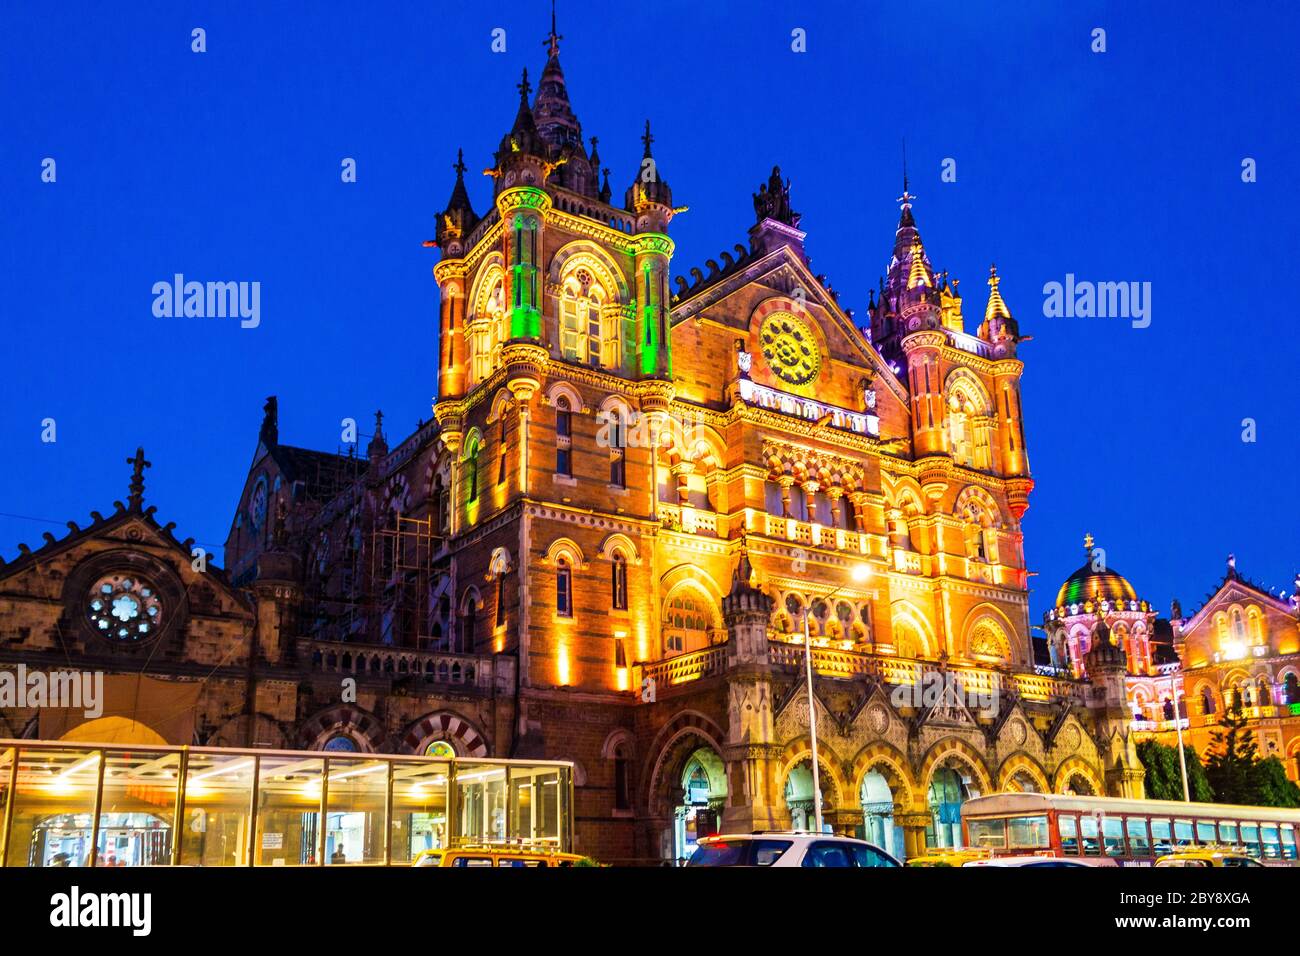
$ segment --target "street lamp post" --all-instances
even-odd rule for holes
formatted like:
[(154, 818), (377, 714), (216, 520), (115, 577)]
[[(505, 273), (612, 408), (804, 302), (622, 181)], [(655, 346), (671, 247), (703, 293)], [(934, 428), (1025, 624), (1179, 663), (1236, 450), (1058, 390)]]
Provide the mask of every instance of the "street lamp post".
[[(806, 687), (809, 711), (810, 736), (815, 832), (819, 833), (823, 831), (822, 799), (820, 789), (816, 722), (816, 714), (813, 696), (813, 674), (809, 617), (811, 610), (811, 603), (805, 607), (803, 617), (805, 645), (805, 657)], [(870, 568), (866, 565), (860, 564), (853, 567), (851, 574), (854, 581), (863, 581), (870, 575)], [(846, 585), (840, 585), (823, 598), (829, 603)]]
[(1175, 681), (1177, 676), (1176, 671), (1171, 671), (1170, 680), (1171, 697), (1173, 701), (1175, 724), (1178, 746), (1184, 801), (1190, 802), (1188, 777), (1177, 690)]

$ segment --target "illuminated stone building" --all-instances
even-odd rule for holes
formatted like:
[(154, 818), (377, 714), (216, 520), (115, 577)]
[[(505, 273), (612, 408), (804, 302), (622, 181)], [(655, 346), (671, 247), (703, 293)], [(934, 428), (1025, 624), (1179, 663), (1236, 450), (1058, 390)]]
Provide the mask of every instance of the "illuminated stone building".
[(1127, 697), (1137, 739), (1155, 738), (1173, 747), (1177, 741), (1176, 721), (1182, 723), (1184, 744), (1204, 757), (1212, 748), (1214, 732), (1226, 712), (1246, 716), (1262, 756), (1281, 758), (1292, 780), (1300, 780), (1300, 577), (1292, 597), (1278, 596), (1239, 575), (1232, 556), (1225, 575), (1197, 612), (1185, 617), (1176, 600), (1169, 620), (1157, 618), (1155, 609), (1139, 597), (1127, 579), (1104, 564), (1104, 555), (1087, 537), (1085, 564), (1062, 585), (1054, 608), (1046, 614), (1044, 624), (1053, 669), (1077, 678), (1087, 676), (1087, 653), (1102, 640), (1121, 650), (1125, 662)]
[[(646, 124), (641, 154), (618, 201), (570, 103), (554, 27), (536, 96), (524, 74), (514, 118), (491, 160), (491, 198), (474, 208), (461, 159), (449, 201), (435, 222), (440, 309), (435, 418), (391, 448), (379, 417), (363, 457), (282, 445), (271, 399), (226, 544), (227, 572), (188, 573), (190, 554), (138, 506), (1, 569), (4, 660), (60, 653), (60, 627), (94, 627), (72, 582), (122, 572), (101, 550), (141, 566), (191, 600), (166, 654), (152, 654), (150, 641), (85, 646), (97, 656), (172, 681), (203, 678), (189, 733), (206, 743), (574, 759), (577, 846), (606, 860), (682, 856), (702, 830), (786, 827), (810, 821), (809, 702), (804, 689), (802, 633), (811, 632), (824, 818), (839, 832), (864, 832), (902, 856), (959, 839), (958, 808), (966, 797), (1008, 789), (1140, 794), (1122, 663), (1105, 647), (1083, 648), (1077, 673), (1047, 673), (1032, 660), (1022, 522), (1032, 484), (1022, 417), (1018, 328), (991, 268), (983, 314), (970, 333), (956, 282), (930, 262), (905, 181), (891, 252), (863, 328), (809, 264), (801, 221), (778, 169), (757, 190), (747, 240), (699, 267), (676, 268), (670, 222), (680, 211)], [(66, 586), (21, 574), (61, 562)], [(25, 715), (9, 715), (10, 733), (33, 733)]]

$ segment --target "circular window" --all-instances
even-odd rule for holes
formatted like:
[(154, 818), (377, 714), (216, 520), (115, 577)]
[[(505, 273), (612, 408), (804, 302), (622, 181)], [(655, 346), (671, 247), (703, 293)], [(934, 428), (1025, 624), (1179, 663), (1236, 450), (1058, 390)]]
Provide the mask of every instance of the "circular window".
[(759, 332), (761, 350), (773, 373), (786, 382), (797, 385), (807, 385), (816, 378), (820, 367), (820, 355), (813, 332), (804, 322), (789, 312), (775, 312), (764, 320)]
[(249, 511), (250, 523), (254, 531), (259, 531), (264, 524), (267, 512), (268, 491), (265, 477), (260, 477), (250, 497)]
[(351, 737), (345, 734), (337, 734), (329, 739), (324, 745), (322, 749), (326, 751), (335, 752), (357, 752), (359, 748), (355, 740)]
[(111, 641), (136, 642), (149, 639), (159, 630), (163, 616), (163, 607), (158, 594), (150, 582), (132, 574), (112, 574), (98, 580), (87, 597), (86, 613), (94, 630)]
[(444, 740), (440, 740), (430, 743), (426, 748), (425, 755), (429, 756), (445, 758), (452, 758), (456, 756), (455, 751), (451, 744)]

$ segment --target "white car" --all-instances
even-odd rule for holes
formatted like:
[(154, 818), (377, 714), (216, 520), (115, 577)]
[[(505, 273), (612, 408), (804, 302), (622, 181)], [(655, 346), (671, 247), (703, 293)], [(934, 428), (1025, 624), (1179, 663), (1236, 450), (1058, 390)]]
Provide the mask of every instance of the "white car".
[(900, 867), (899, 861), (879, 847), (865, 841), (840, 836), (802, 831), (764, 832), (712, 836), (700, 839), (697, 848), (688, 861), (689, 867), (719, 867), (742, 866), (863, 868)]
[(968, 867), (1016, 867), (1045, 868), (1087, 868), (1097, 866), (1115, 866), (1114, 860), (1102, 859), (1094, 861), (1088, 860), (1029, 855), (1030, 856), (1017, 856), (995, 857), (969, 861), (963, 864), (963, 868)]

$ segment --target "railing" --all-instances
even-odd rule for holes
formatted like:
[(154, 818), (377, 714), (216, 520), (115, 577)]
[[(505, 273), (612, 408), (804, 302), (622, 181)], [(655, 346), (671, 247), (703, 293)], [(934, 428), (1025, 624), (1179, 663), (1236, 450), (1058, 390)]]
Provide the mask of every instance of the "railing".
[(867, 553), (867, 536), (855, 531), (833, 527), (818, 523), (812, 523), (765, 513), (762, 517), (762, 530), (769, 536), (808, 546), (863, 554)]
[(879, 418), (872, 412), (858, 412), (794, 395), (758, 384), (749, 379), (740, 379), (739, 392), (742, 401), (763, 408), (810, 421), (817, 422), (827, 419), (833, 427), (875, 437), (879, 436)]
[(647, 677), (655, 682), (657, 689), (683, 684), (722, 673), (725, 669), (727, 646), (723, 644), (685, 653), (659, 661), (639, 662), (635, 665), (638, 672), (637, 686)]
[(304, 639), (297, 642), (299, 659), (306, 662), (312, 671), (392, 679), (419, 677), (430, 683), (464, 686), (505, 694), (514, 690), (515, 667), (513, 658), (498, 656), (457, 654), (339, 642), (315, 641)]
[(661, 502), (658, 507), (658, 513), (662, 524), (667, 530), (712, 537), (719, 537), (719, 523), (719, 517), (715, 512), (698, 509), (691, 506), (681, 506), (666, 504)]

